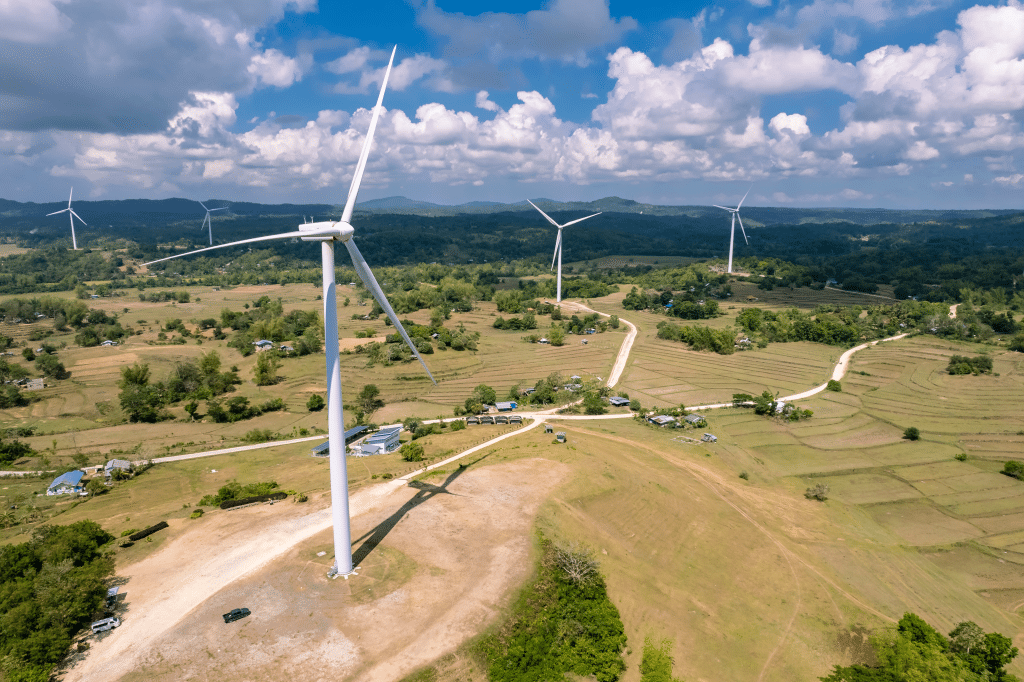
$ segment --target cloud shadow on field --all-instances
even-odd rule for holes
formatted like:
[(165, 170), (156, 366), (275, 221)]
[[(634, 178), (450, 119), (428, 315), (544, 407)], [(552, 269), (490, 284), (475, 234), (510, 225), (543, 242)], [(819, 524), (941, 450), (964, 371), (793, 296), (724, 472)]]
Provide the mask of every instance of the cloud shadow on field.
[(445, 480), (441, 485), (435, 485), (422, 481), (413, 480), (408, 483), (409, 487), (417, 489), (417, 493), (386, 519), (379, 524), (375, 528), (354, 541), (353, 545), (363, 542), (354, 552), (352, 557), (353, 565), (357, 566), (368, 557), (402, 519), (415, 508), (436, 496), (442, 494), (454, 495), (447, 488), (471, 466), (484, 459), (486, 455), (470, 463), (458, 466)]

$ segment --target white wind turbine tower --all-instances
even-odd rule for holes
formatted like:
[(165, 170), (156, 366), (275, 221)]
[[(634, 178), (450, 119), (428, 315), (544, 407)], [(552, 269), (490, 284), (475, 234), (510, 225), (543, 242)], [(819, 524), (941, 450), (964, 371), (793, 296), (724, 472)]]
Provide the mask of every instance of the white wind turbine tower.
[(208, 227), (209, 229), (209, 245), (212, 246), (212, 228), (211, 211), (226, 210), (228, 207), (223, 207), (211, 209), (207, 208), (202, 202), (196, 201), (206, 210), (206, 214), (201, 229)]
[(601, 212), (560, 225), (532, 202), (533, 201), (527, 200), (530, 205), (540, 212), (551, 224), (558, 228), (555, 249), (553, 257), (552, 268), (554, 268), (557, 260), (556, 302), (561, 302), (561, 280), (562, 258), (562, 232), (563, 228), (583, 221), (601, 214)]
[(297, 231), (227, 243), (153, 261), (154, 263), (210, 250), (263, 241), (300, 238), (304, 241), (317, 241), (321, 243), (328, 403), (328, 427), (332, 507), (335, 553), (335, 564), (329, 575), (347, 575), (353, 572), (345, 447), (338, 330), (335, 274), (334, 243), (340, 240), (346, 247), (358, 274), (435, 384), (435, 380), (401, 324), (353, 239), (354, 229), (350, 222), (382, 105), (382, 101), (394, 58), (396, 46), (384, 76), (379, 96), (352, 180), (346, 204), (340, 221), (329, 221), (301, 224)]
[(732, 267), (733, 263), (734, 233), (737, 219), (739, 220), (742, 233), (746, 244), (749, 244), (739, 213), (740, 207), (747, 196), (750, 190), (748, 190), (735, 209), (716, 205), (714, 206), (732, 213), (732, 222), (730, 236), (730, 241), (728, 267), (727, 272), (731, 274), (733, 271)]
[(69, 194), (69, 202), (67, 208), (47, 215), (47, 217), (66, 212), (69, 212), (69, 217), (74, 250), (77, 250), (77, 243), (74, 226), (74, 219), (78, 218), (84, 225), (88, 224), (76, 214), (71, 207), (71, 200), (73, 193), (73, 186)]

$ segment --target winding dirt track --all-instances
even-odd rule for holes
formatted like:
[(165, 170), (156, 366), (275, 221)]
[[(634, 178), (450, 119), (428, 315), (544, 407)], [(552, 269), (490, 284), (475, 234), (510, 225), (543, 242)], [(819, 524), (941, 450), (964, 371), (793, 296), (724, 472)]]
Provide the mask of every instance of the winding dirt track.
[[(67, 682), (101, 679), (115, 679), (131, 671), (161, 637), (224, 587), (252, 575), (314, 535), (331, 527), (330, 507), (306, 514), (293, 514), (280, 518), (268, 517), (255, 535), (225, 516), (223, 533), (215, 553), (210, 553), (197, 562), (194, 548), (185, 543), (172, 543), (147, 559), (124, 570), (126, 576), (147, 575), (148, 594), (139, 582), (131, 583), (133, 610), (130, 626), (112, 631), (94, 643), (88, 656), (72, 668), (63, 679)], [(555, 416), (554, 409), (522, 414), (533, 419), (532, 423), (401, 478), (358, 490), (350, 498), (350, 514), (355, 518), (391, 503), (392, 494), (406, 487), (412, 477), (429, 470), (444, 466), (538, 427), (547, 419), (570, 420), (592, 420), (632, 418), (631, 414), (588, 416)], [(607, 385), (614, 386), (621, 377), (637, 334), (637, 326), (620, 318), (630, 329), (616, 357)], [(853, 348), (843, 354), (832, 373), (836, 381), (844, 376), (853, 353), (880, 342), (876, 341)], [(164, 458), (170, 461), (223, 454), (225, 449)], [(783, 399), (795, 400), (811, 396), (824, 390), (827, 383)], [(279, 442), (228, 449), (235, 452), (284, 444)], [(696, 410), (729, 407), (733, 403), (697, 406)], [(704, 478), (709, 472), (692, 472), (714, 491), (714, 487)], [(790, 552), (779, 546), (793, 570)], [(768, 668), (773, 656), (769, 656), (762, 673)], [(597, 312), (578, 304), (577, 309)], [(905, 334), (882, 341), (902, 339)]]

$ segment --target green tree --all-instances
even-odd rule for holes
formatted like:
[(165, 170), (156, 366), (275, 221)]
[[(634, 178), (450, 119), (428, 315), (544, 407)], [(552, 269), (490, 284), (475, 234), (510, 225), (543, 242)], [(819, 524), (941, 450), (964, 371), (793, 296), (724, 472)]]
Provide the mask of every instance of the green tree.
[(1016, 461), (1009, 461), (1004, 464), (1004, 467), (1001, 473), (1024, 481), (1024, 463)]
[(485, 384), (479, 384), (474, 388), (472, 396), (473, 401), (485, 404), (494, 404), (497, 399), (497, 394), (493, 388)]
[(399, 449), (399, 454), (404, 461), (411, 462), (416, 462), (424, 460), (424, 450), (422, 444), (414, 442), (408, 442)]
[(386, 404), (379, 398), (380, 390), (375, 384), (368, 384), (363, 387), (358, 396), (357, 403), (360, 408), (367, 416)]
[(599, 394), (592, 392), (586, 395), (583, 400), (583, 407), (586, 415), (598, 415), (607, 413), (607, 409)]
[(920, 438), (920, 433), (918, 428), (914, 427), (909, 427), (904, 431), (903, 438), (908, 440), (915, 441)]
[(278, 358), (271, 353), (267, 352), (263, 352), (258, 355), (254, 370), (254, 380), (257, 386), (263, 386), (272, 385), (278, 382), (277, 371), (280, 365)]
[(560, 346), (564, 345), (565, 339), (565, 332), (563, 328), (560, 324), (553, 324), (550, 329), (547, 336), (548, 339), (553, 346)]
[(132, 422), (157, 422), (160, 416), (159, 409), (162, 405), (162, 399), (161, 392), (155, 387), (149, 384), (150, 374), (149, 365), (136, 363), (131, 366), (122, 368), (121, 372), (122, 377), (118, 384), (121, 390), (119, 396), (120, 405), (126, 417)]
[(307, 401), (306, 406), (308, 411), (313, 412), (322, 410), (326, 404), (324, 398), (318, 394), (313, 394)]
[(826, 390), (834, 392), (842, 392), (842, 387), (840, 381), (834, 380), (829, 380), (826, 386)]
[(93, 478), (86, 484), (85, 489), (90, 495), (95, 496), (105, 494), (109, 489), (104, 482), (104, 481), (99, 478)]

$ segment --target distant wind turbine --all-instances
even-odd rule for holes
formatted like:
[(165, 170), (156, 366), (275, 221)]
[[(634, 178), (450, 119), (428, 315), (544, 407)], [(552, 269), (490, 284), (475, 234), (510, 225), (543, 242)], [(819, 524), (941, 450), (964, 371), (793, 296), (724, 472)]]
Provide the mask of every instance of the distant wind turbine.
[(532, 201), (526, 200), (537, 210), (553, 225), (558, 229), (554, 254), (553, 257), (552, 268), (554, 268), (557, 259), (556, 303), (561, 301), (561, 280), (562, 258), (562, 232), (563, 228), (583, 221), (601, 214), (601, 212), (560, 225), (532, 202)]
[(71, 206), (71, 201), (73, 193), (73, 186), (69, 194), (69, 202), (67, 208), (47, 215), (47, 217), (66, 212), (69, 212), (69, 217), (74, 250), (77, 250), (77, 243), (74, 226), (74, 219), (77, 218), (85, 225), (87, 225), (84, 220), (79, 217), (73, 210)]
[(335, 563), (329, 576), (353, 574), (347, 471), (345, 453), (344, 430), (335, 275), (334, 243), (339, 240), (346, 246), (357, 273), (436, 385), (433, 377), (393, 310), (353, 239), (354, 229), (350, 222), (382, 105), (383, 98), (395, 55), (396, 46), (386, 71), (364, 143), (352, 180), (347, 200), (340, 221), (305, 223), (299, 226), (298, 231), (248, 239), (210, 247), (153, 261), (149, 264), (216, 249), (263, 241), (299, 238), (304, 241), (317, 241), (321, 243), (328, 406), (328, 425), (332, 509), (335, 553)]
[(212, 228), (211, 211), (226, 210), (228, 207), (223, 207), (211, 209), (207, 208), (201, 201), (196, 201), (206, 210), (206, 214), (201, 229), (208, 227), (209, 229), (209, 243), (212, 247)]
[(745, 240), (745, 244), (749, 244), (739, 213), (740, 208), (749, 193), (750, 189), (748, 190), (735, 209), (722, 206), (715, 205), (715, 207), (728, 211), (732, 213), (732, 221), (730, 237), (728, 268), (727, 272), (731, 274), (733, 271), (733, 262), (734, 234), (736, 221), (739, 220), (741, 231)]

